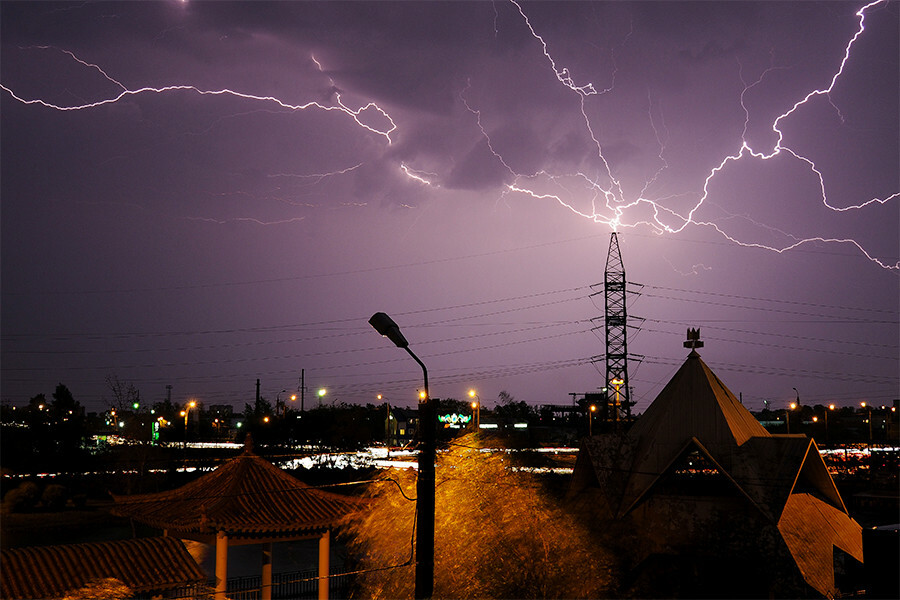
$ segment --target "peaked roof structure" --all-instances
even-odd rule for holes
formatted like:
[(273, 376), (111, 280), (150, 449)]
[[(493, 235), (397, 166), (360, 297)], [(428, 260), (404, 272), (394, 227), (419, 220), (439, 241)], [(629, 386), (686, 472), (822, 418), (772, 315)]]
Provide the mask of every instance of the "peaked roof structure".
[(314, 534), (330, 528), (343, 516), (361, 507), (362, 500), (328, 492), (309, 486), (254, 453), (248, 442), (243, 453), (190, 483), (171, 491), (139, 495), (113, 496), (115, 503), (112, 513), (190, 538), (196, 538), (222, 531), (232, 538), (280, 535)]
[(777, 529), (808, 584), (826, 596), (834, 591), (832, 552), (835, 546), (862, 562), (861, 527), (852, 520), (813, 440), (803, 435), (770, 435), (753, 416), (692, 349), (687, 359), (630, 431), (587, 438), (576, 462), (571, 497), (591, 488), (590, 510), (599, 517), (617, 520), (647, 518), (647, 511), (659, 510), (667, 502), (676, 502), (681, 507), (701, 500), (715, 506), (717, 494), (722, 508), (735, 497)]
[(0, 553), (1, 588), (3, 598), (40, 598), (61, 597), (67, 592), (81, 587), (94, 580), (113, 578), (125, 583), (135, 594), (150, 594), (206, 580), (206, 576), (196, 563), (180, 540), (168, 536), (109, 542), (22, 548), (5, 550)]
[(111, 512), (163, 530), (167, 534), (216, 546), (216, 578), (215, 599), (226, 600), (228, 549), (231, 545), (262, 544), (266, 547), (261, 578), (263, 590), (270, 594), (272, 585), (271, 560), (271, 545), (275, 542), (319, 537), (319, 599), (327, 599), (328, 591), (330, 531), (345, 516), (368, 505), (364, 500), (323, 491), (307, 485), (254, 453), (251, 439), (248, 434), (243, 453), (194, 481), (174, 490), (157, 493), (113, 497), (115, 503)]

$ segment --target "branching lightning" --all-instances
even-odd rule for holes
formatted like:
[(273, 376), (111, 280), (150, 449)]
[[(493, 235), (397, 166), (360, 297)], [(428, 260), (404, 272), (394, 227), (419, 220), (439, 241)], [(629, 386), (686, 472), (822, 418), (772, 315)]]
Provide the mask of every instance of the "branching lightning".
[[(334, 104), (324, 104), (317, 101), (310, 101), (299, 104), (294, 104), (273, 96), (256, 95), (226, 88), (213, 90), (200, 88), (187, 84), (177, 84), (158, 87), (145, 86), (131, 89), (112, 77), (97, 65), (83, 60), (68, 50), (59, 50), (80, 64), (96, 70), (108, 81), (121, 89), (117, 94), (97, 101), (70, 105), (62, 105), (46, 101), (40, 98), (27, 99), (20, 96), (1, 82), (0, 87), (16, 100), (27, 105), (38, 105), (61, 111), (80, 111), (117, 103), (129, 97), (145, 94), (163, 94), (180, 91), (192, 92), (204, 96), (229, 96), (241, 99), (272, 104), (290, 111), (301, 111), (312, 109), (330, 112), (337, 111), (346, 114), (361, 128), (384, 138), (388, 144), (393, 143), (391, 135), (398, 127), (388, 113), (373, 101), (355, 109), (350, 107), (343, 102), (340, 92), (330, 78)], [(386, 122), (386, 127), (379, 128), (364, 122), (365, 116), (374, 113)], [(323, 65), (314, 57), (309, 57), (321, 72)], [(54, 48), (49, 46), (35, 46), (31, 48), (47, 50)]]
[[(847, 244), (884, 269), (899, 270), (900, 262), (892, 264), (876, 257), (853, 238), (817, 237), (798, 238), (777, 228), (768, 228), (783, 235), (789, 241), (780, 246), (745, 241), (726, 231), (722, 224), (699, 216), (702, 206), (712, 204), (710, 187), (720, 174), (744, 160), (767, 161), (779, 156), (798, 163), (816, 182), (819, 200), (827, 210), (841, 213), (896, 201), (900, 192), (881, 198), (872, 198), (845, 206), (836, 206), (828, 197), (825, 175), (813, 160), (790, 146), (786, 140), (783, 125), (802, 107), (817, 98), (825, 98), (843, 121), (843, 116), (832, 100), (831, 94), (851, 60), (854, 46), (866, 31), (866, 15), (873, 7), (886, 4), (887, 0), (872, 0), (855, 13), (858, 23), (855, 32), (845, 45), (842, 58), (825, 86), (810, 91), (795, 101), (768, 126), (775, 138), (772, 146), (764, 149), (754, 148), (747, 139), (751, 113), (746, 101), (746, 95), (780, 67), (770, 66), (754, 81), (748, 83), (740, 72), (743, 89), (738, 100), (744, 115), (743, 128), (735, 150), (709, 166), (700, 184), (689, 194), (653, 197), (650, 190), (669, 167), (666, 157), (668, 134), (661, 103), (647, 93), (647, 120), (656, 139), (658, 164), (636, 193), (628, 193), (607, 157), (588, 110), (588, 103), (614, 91), (618, 69), (614, 54), (608, 83), (601, 85), (584, 81), (568, 67), (561, 65), (551, 52), (550, 44), (539, 32), (518, 0), (508, 0), (538, 46), (557, 82), (576, 97), (580, 111), (579, 120), (590, 140), (595, 166), (594, 172), (554, 173), (546, 169), (525, 173), (517, 171), (492, 142), (483, 113), (467, 99), (468, 86), (460, 94), (461, 102), (470, 114), (489, 151), (510, 175), (501, 195), (522, 194), (541, 200), (553, 201), (580, 217), (613, 228), (647, 226), (659, 234), (678, 234), (689, 226), (709, 227), (730, 242), (740, 246), (782, 253), (813, 242)], [(58, 51), (82, 67), (99, 73), (112, 87), (109, 96), (90, 102), (63, 104), (39, 98), (25, 98), (0, 81), (0, 88), (18, 102), (59, 111), (82, 111), (113, 104), (140, 95), (185, 92), (205, 96), (226, 96), (263, 105), (259, 110), (337, 112), (350, 118), (357, 127), (382, 139), (390, 146), (398, 127), (391, 115), (374, 101), (354, 107), (345, 103), (342, 91), (314, 55), (308, 58), (328, 81), (328, 100), (295, 103), (274, 96), (254, 94), (230, 88), (206, 89), (185, 82), (158, 87), (130, 87), (96, 64), (81, 58), (71, 51), (49, 46), (28, 46), (21, 50)], [(399, 163), (399, 171), (411, 181), (434, 188), (440, 188), (441, 175), (414, 168), (409, 163)], [(294, 177), (316, 182), (331, 176), (348, 173), (360, 167), (362, 163), (333, 172), (304, 175), (277, 173), (268, 177)], [(687, 208), (673, 209), (669, 201), (689, 199)], [(498, 9), (494, 5), (494, 32), (499, 32)], [(565, 198), (579, 198), (578, 206)], [(629, 31), (621, 43), (626, 43), (632, 35)], [(742, 215), (757, 226), (767, 227)]]
[[(873, 198), (851, 206), (838, 207), (829, 202), (824, 175), (813, 160), (786, 145), (782, 124), (804, 105), (815, 98), (825, 96), (843, 121), (843, 116), (831, 100), (830, 95), (850, 60), (853, 47), (865, 31), (866, 13), (874, 6), (884, 4), (887, 0), (873, 0), (857, 11), (858, 27), (844, 48), (843, 57), (826, 87), (810, 91), (772, 122), (771, 129), (775, 136), (775, 145), (767, 151), (754, 149), (747, 140), (750, 112), (745, 103), (745, 94), (778, 67), (766, 69), (757, 81), (745, 85), (740, 97), (740, 103), (745, 115), (744, 128), (737, 151), (725, 157), (710, 169), (703, 182), (701, 193), (685, 215), (665, 206), (662, 199), (652, 199), (646, 196), (650, 187), (667, 166), (665, 159), (665, 141), (653, 119), (652, 110), (648, 115), (660, 149), (658, 156), (661, 166), (645, 183), (636, 198), (628, 199), (619, 180), (615, 177), (585, 109), (585, 102), (589, 97), (613, 91), (612, 85), (599, 93), (592, 83), (577, 84), (568, 68), (559, 66), (551, 54), (548, 44), (535, 28), (517, 0), (511, 0), (532, 36), (539, 42), (543, 53), (559, 82), (578, 96), (586, 130), (596, 148), (596, 156), (603, 175), (603, 182), (582, 172), (561, 175), (544, 172), (525, 174), (516, 172), (494, 147), (483, 123), (481, 112), (472, 107), (462, 95), (463, 104), (475, 117), (476, 123), (490, 150), (515, 179), (506, 186), (506, 192), (526, 194), (537, 199), (555, 201), (577, 215), (614, 228), (647, 225), (658, 233), (679, 233), (690, 225), (709, 227), (734, 244), (782, 253), (812, 242), (848, 244), (854, 247), (873, 263), (890, 270), (900, 270), (900, 263), (889, 264), (874, 256), (853, 238), (811, 237), (800, 239), (787, 235), (795, 241), (780, 247), (743, 241), (728, 233), (718, 223), (696, 219), (695, 215), (709, 198), (711, 182), (731, 164), (747, 159), (768, 160), (783, 154), (801, 163), (817, 180), (822, 204), (831, 211), (842, 212), (861, 209), (873, 204), (883, 204), (897, 199), (900, 193), (894, 193), (884, 198)], [(587, 185), (581, 194), (590, 196), (591, 212), (578, 209), (559, 194), (539, 191), (527, 182), (542, 178), (557, 186), (562, 180), (575, 178)], [(649, 207), (652, 217), (626, 222), (625, 216), (639, 206)]]

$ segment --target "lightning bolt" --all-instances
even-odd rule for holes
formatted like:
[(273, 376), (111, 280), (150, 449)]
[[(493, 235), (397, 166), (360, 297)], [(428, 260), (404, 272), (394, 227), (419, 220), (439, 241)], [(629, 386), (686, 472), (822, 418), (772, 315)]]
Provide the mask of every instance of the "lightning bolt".
[[(335, 104), (325, 104), (315, 101), (294, 104), (276, 97), (252, 94), (226, 88), (218, 89), (203, 89), (187, 84), (176, 84), (159, 87), (146, 86), (132, 89), (119, 82), (98, 66), (80, 58), (70, 51), (47, 46), (33, 46), (29, 48), (46, 50), (54, 49), (64, 53), (83, 66), (96, 70), (108, 81), (120, 89), (118, 93), (96, 101), (79, 104), (63, 105), (46, 101), (40, 98), (23, 98), (1, 82), (0, 88), (16, 100), (27, 105), (37, 105), (60, 111), (81, 111), (117, 103), (129, 97), (147, 94), (164, 94), (181, 91), (195, 93), (202, 96), (229, 96), (246, 100), (274, 105), (292, 112), (313, 109), (329, 112), (335, 111), (348, 115), (359, 127), (385, 139), (388, 145), (393, 143), (392, 135), (398, 127), (389, 113), (374, 102), (370, 102), (355, 109), (344, 103), (339, 90), (334, 84), (334, 80), (329, 77)], [(372, 113), (386, 124), (381, 128), (367, 123), (364, 119)], [(321, 64), (314, 56), (310, 56), (319, 71), (325, 73)]]
[[(476, 126), (486, 141), (488, 148), (513, 178), (502, 193), (524, 194), (536, 199), (554, 201), (579, 216), (608, 226), (615, 230), (621, 227), (649, 226), (657, 233), (679, 233), (691, 225), (711, 228), (728, 241), (743, 247), (757, 248), (779, 253), (787, 252), (805, 244), (816, 242), (850, 245), (879, 267), (890, 270), (900, 270), (900, 262), (890, 264), (873, 255), (853, 238), (813, 237), (800, 239), (783, 232), (792, 242), (778, 246), (743, 241), (728, 233), (718, 223), (696, 219), (695, 215), (709, 199), (712, 181), (728, 167), (747, 159), (768, 160), (784, 155), (800, 163), (816, 178), (821, 202), (824, 207), (835, 212), (859, 210), (873, 204), (884, 204), (897, 199), (900, 193), (894, 193), (884, 198), (873, 198), (857, 204), (838, 207), (829, 202), (824, 175), (815, 162), (786, 144), (782, 125), (802, 107), (817, 97), (825, 97), (843, 122), (843, 116), (831, 99), (831, 94), (850, 60), (853, 47), (866, 30), (865, 23), (867, 11), (878, 5), (885, 4), (887, 0), (873, 0), (854, 13), (858, 19), (857, 29), (846, 45), (839, 65), (833, 73), (827, 86), (809, 91), (770, 123), (776, 141), (768, 151), (753, 148), (747, 138), (750, 116), (750, 111), (745, 102), (746, 94), (779, 67), (769, 67), (754, 83), (745, 84), (740, 96), (740, 104), (745, 116), (739, 147), (711, 168), (704, 179), (700, 195), (684, 215), (664, 205), (669, 198), (647, 198), (649, 189), (668, 165), (665, 160), (665, 136), (661, 135), (653, 116), (652, 99), (648, 98), (649, 104), (648, 117), (659, 146), (658, 157), (661, 165), (645, 183), (635, 198), (629, 200), (606, 158), (585, 107), (588, 98), (613, 91), (614, 83), (600, 91), (591, 83), (578, 84), (568, 67), (561, 67), (553, 57), (547, 42), (534, 27), (518, 0), (510, 0), (530, 33), (537, 41), (558, 82), (577, 95), (585, 128), (595, 148), (601, 177), (592, 177), (582, 172), (555, 174), (544, 171), (526, 174), (516, 172), (495, 148), (482, 120), (482, 114), (461, 95), (464, 106), (474, 116)], [(572, 196), (586, 198), (589, 209), (579, 208), (563, 198)], [(646, 214), (626, 223), (625, 216), (632, 213)], [(576, 193), (568, 189), (566, 182), (572, 182), (580, 188)]]

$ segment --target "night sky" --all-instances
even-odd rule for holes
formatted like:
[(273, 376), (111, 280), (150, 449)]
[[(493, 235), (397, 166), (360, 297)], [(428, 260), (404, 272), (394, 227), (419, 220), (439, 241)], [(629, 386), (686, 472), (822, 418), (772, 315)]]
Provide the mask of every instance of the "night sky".
[(367, 325), (374, 311), (390, 313), (428, 368), (432, 397), (463, 399), (472, 386), (489, 408), (502, 390), (531, 404), (572, 402), (570, 395), (603, 387), (602, 283), (611, 230), (617, 230), (630, 290), (630, 376), (637, 413), (645, 409), (685, 358), (685, 328), (701, 327), (703, 359), (750, 409), (783, 408), (799, 394), (803, 404), (889, 404), (898, 397), (900, 170), (898, 4), (855, 2), (496, 2), (3, 2), (0, 6), (0, 117), (2, 121), (2, 401), (20, 405), (63, 382), (89, 411), (103, 410), (113, 398), (105, 382), (109, 375), (138, 386), (145, 401), (163, 400), (170, 384), (173, 400), (235, 405), (253, 401), (257, 377), (267, 400), (297, 389), (302, 368), (309, 390), (328, 389), (324, 402), (372, 403), (379, 392), (394, 405), (413, 406), (422, 378), (418, 364)]

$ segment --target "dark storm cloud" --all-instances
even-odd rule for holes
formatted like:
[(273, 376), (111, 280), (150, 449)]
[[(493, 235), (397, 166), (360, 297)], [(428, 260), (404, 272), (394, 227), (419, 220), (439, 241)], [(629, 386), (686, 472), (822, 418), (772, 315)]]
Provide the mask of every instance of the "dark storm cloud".
[[(828, 85), (858, 24), (859, 2), (189, 2), (98, 3), (0, 2), (0, 69), (2, 112), (3, 399), (19, 401), (61, 381), (102, 405), (104, 375), (139, 381), (150, 398), (172, 382), (179, 391), (240, 404), (258, 376), (275, 391), (296, 385), (296, 370), (333, 383), (348, 400), (371, 401), (373, 387), (384, 385), (401, 397), (419, 376), (379, 354), (364, 319), (377, 309), (394, 313), (438, 374), (439, 394), (455, 398), (462, 383), (504, 388), (528, 402), (559, 401), (602, 384), (589, 361), (559, 371), (545, 365), (603, 354), (603, 347), (583, 324), (603, 312), (584, 297), (524, 309), (520, 298), (586, 286), (602, 278), (610, 221), (622, 207), (620, 235), (632, 280), (685, 291), (684, 303), (659, 289), (636, 300), (636, 312), (655, 321), (638, 336), (635, 351), (648, 357), (636, 381), (638, 395), (649, 401), (680, 350), (684, 326), (703, 324), (710, 356), (729, 366), (750, 398), (777, 397), (781, 388), (823, 398), (836, 386), (808, 373), (865, 371), (869, 383), (840, 388), (848, 398), (896, 391), (896, 276), (848, 242), (810, 243), (781, 254), (739, 243), (792, 243), (804, 236), (853, 238), (889, 266), (897, 260), (896, 199), (841, 213), (824, 206), (823, 185), (834, 207), (849, 207), (897, 193), (898, 3), (874, 6), (846, 74), (829, 95), (815, 98), (781, 124), (785, 145), (814, 161), (822, 176), (792, 154), (722, 163), (747, 141), (758, 151), (773, 152), (779, 139), (772, 122), (811, 90)], [(143, 92), (100, 107), (64, 111), (19, 101), (11, 95), (69, 106), (109, 99), (123, 90), (184, 84), (234, 94), (202, 95), (194, 90)], [(821, 359), (845, 344), (879, 344), (869, 364), (840, 354), (847, 367)], [(709, 194), (694, 220), (712, 222), (662, 236), (641, 222), (659, 221), (678, 228), (706, 190)], [(792, 371), (756, 379), (749, 374), (774, 362)], [(700, 293), (736, 295), (725, 303)], [(521, 333), (536, 323), (549, 331)]]

